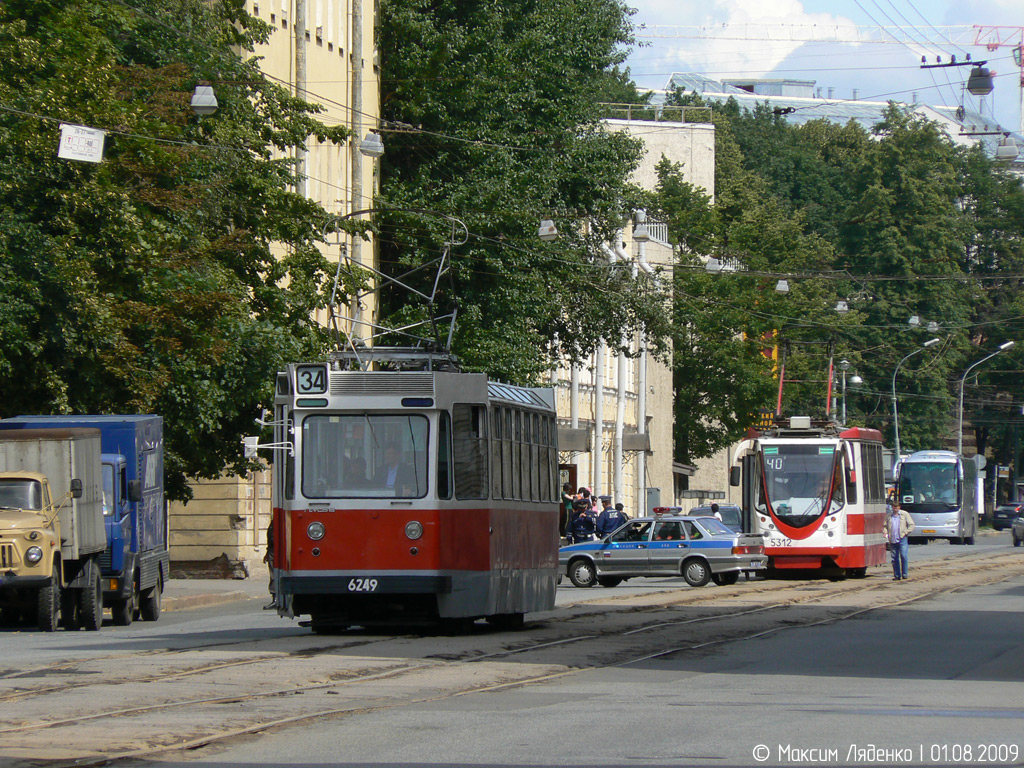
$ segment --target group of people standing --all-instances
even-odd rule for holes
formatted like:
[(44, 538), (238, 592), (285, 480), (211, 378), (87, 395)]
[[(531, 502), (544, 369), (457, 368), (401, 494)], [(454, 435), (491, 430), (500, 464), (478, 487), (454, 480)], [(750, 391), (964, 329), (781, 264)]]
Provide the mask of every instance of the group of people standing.
[[(588, 488), (580, 487), (574, 495), (570, 484), (564, 483), (562, 493), (562, 518), (561, 533), (570, 544), (586, 541), (605, 536), (627, 522), (629, 518), (624, 511), (624, 505), (620, 502), (612, 505), (610, 496), (600, 496), (595, 499)], [(601, 509), (597, 508), (600, 501)]]

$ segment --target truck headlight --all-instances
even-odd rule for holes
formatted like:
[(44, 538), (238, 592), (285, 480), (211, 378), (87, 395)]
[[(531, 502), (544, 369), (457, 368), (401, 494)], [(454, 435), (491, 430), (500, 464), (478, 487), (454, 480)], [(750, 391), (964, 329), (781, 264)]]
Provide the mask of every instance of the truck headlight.
[(323, 538), (325, 534), (325, 527), (320, 521), (314, 521), (307, 526), (307, 534), (311, 540), (319, 540)]
[(25, 553), (25, 559), (28, 564), (33, 565), (37, 564), (42, 560), (43, 554), (43, 550), (37, 546), (30, 546)]

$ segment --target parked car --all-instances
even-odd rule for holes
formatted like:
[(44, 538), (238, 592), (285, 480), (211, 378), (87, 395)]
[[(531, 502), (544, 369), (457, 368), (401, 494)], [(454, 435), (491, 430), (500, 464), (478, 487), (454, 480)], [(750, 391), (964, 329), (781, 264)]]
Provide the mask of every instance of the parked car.
[[(730, 504), (719, 504), (718, 507), (720, 518), (725, 525), (737, 533), (743, 532), (742, 515), (741, 509), (738, 505)], [(689, 516), (713, 516), (712, 510), (710, 505), (702, 505), (690, 509)]]
[(1012, 529), (1013, 543), (1015, 547), (1019, 547), (1024, 541), (1024, 516), (1022, 516), (1014, 519), (1012, 523)]
[(741, 573), (762, 573), (766, 566), (763, 537), (759, 534), (738, 534), (716, 518), (670, 514), (634, 519), (602, 539), (562, 547), (559, 551), (559, 567), (576, 587), (590, 587), (597, 583), (610, 588), (633, 576), (682, 576), (690, 586), (701, 587), (712, 581), (720, 585), (734, 585)]
[(1024, 503), (1009, 503), (998, 506), (993, 513), (992, 525), (995, 530), (999, 531), (1010, 528), (1014, 520), (1018, 517), (1024, 515)]

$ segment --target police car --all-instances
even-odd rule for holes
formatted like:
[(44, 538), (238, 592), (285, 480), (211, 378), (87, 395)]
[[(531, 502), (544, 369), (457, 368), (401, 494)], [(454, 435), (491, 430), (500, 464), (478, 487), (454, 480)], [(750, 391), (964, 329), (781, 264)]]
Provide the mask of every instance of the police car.
[(711, 581), (720, 585), (735, 585), (741, 573), (763, 573), (767, 563), (761, 534), (737, 533), (714, 517), (657, 513), (661, 511), (674, 512), (674, 508), (655, 508), (655, 516), (633, 519), (604, 538), (565, 546), (559, 549), (559, 568), (576, 587), (590, 587), (597, 583), (610, 588), (633, 576), (682, 576), (690, 586), (701, 587)]

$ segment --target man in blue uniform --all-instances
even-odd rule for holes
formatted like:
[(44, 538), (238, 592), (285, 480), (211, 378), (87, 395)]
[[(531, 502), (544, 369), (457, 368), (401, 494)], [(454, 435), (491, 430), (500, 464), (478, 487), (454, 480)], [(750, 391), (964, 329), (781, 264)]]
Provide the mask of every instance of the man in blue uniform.
[(604, 507), (598, 517), (596, 525), (596, 533), (599, 538), (603, 537), (611, 533), (627, 522), (627, 518), (621, 508), (621, 504), (612, 508), (610, 496), (601, 496), (601, 500)]
[(574, 511), (575, 516), (572, 522), (571, 531), (572, 543), (579, 543), (588, 541), (594, 538), (595, 528), (595, 520), (589, 507), (589, 503), (585, 500), (581, 499), (576, 501)]

